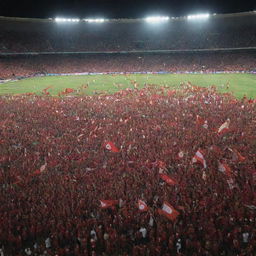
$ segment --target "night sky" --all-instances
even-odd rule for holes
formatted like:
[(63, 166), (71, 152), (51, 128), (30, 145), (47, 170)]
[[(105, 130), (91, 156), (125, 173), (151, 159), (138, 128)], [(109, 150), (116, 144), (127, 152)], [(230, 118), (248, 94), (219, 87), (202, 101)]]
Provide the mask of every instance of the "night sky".
[(149, 15), (183, 16), (197, 12), (224, 13), (251, 11), (256, 9), (256, 1), (252, 0), (190, 0), (136, 0), (138, 1), (132, 0), (33, 0), (0, 0), (0, 16), (26, 17), (41, 18), (49, 18), (58, 16), (80, 18), (94, 17), (113, 18), (142, 18)]

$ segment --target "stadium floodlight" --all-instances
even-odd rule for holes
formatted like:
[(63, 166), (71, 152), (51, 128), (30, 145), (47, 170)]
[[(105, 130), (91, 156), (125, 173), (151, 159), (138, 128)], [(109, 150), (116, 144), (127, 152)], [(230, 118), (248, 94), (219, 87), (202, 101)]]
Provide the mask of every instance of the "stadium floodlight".
[(86, 22), (91, 23), (102, 23), (106, 21), (105, 19), (101, 18), (98, 18), (94, 19), (82, 19)]
[(146, 17), (145, 20), (146, 22), (153, 23), (164, 22), (169, 20), (169, 17), (167, 16), (149, 16), (151, 17)]
[(210, 15), (209, 13), (204, 13), (206, 14), (202, 14), (188, 15), (187, 18), (188, 20), (192, 20), (203, 19), (207, 19), (211, 16)]
[(55, 21), (58, 22), (79, 22), (80, 20), (81, 19), (74, 18), (70, 19), (72, 18), (65, 19), (67, 18), (57, 18), (59, 17), (55, 18)]

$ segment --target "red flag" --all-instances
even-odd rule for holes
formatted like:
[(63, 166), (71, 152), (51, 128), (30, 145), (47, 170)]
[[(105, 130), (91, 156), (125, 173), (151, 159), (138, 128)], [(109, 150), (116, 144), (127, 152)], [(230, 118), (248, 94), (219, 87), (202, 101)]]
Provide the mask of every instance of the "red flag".
[(199, 125), (204, 125), (205, 121), (203, 118), (198, 115), (196, 117), (196, 124)]
[(118, 200), (100, 200), (100, 207), (104, 209), (108, 208), (112, 208), (116, 205), (118, 204)]
[(70, 88), (66, 88), (66, 89), (58, 94), (60, 97), (61, 93), (63, 95), (71, 93), (75, 92), (74, 91), (74, 89)]
[(115, 145), (113, 142), (106, 142), (104, 145), (104, 146), (106, 149), (116, 153), (120, 151), (119, 150)]
[(64, 91), (65, 94), (72, 93), (74, 92), (74, 89), (70, 88), (66, 88)]
[(148, 209), (148, 207), (144, 201), (140, 200), (138, 200), (138, 204), (137, 202), (139, 210), (142, 212), (149, 210)]
[(226, 121), (227, 122), (225, 122), (220, 126), (218, 130), (218, 134), (222, 134), (226, 133), (229, 129), (230, 121), (229, 117)]
[(174, 220), (176, 219), (179, 214), (179, 212), (174, 209), (169, 203), (165, 202), (164, 201), (162, 208), (163, 209), (158, 209), (158, 212), (159, 214), (164, 216), (173, 221)]
[(51, 94), (47, 91), (53, 86), (50, 86), (44, 89), (43, 90), (42, 92), (46, 95), (47, 95)]
[(237, 150), (232, 150), (233, 156), (232, 157), (233, 161), (241, 162), (245, 161), (246, 158), (240, 154)]
[(161, 173), (160, 176), (160, 178), (166, 182), (167, 184), (171, 185), (175, 185), (178, 183), (173, 179), (168, 176), (168, 175)]
[(226, 164), (224, 163), (220, 163), (219, 161), (218, 170), (223, 173), (224, 173), (228, 176), (231, 176), (232, 172), (230, 167)]
[(192, 162), (195, 163), (201, 163), (204, 167), (205, 168), (207, 167), (206, 162), (203, 155), (201, 150), (199, 149), (196, 153), (194, 157), (192, 158)]

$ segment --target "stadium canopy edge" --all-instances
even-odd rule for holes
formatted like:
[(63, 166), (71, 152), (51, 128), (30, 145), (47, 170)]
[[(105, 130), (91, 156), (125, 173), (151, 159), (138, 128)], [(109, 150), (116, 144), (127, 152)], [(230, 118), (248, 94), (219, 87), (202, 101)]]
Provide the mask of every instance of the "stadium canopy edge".
[[(55, 23), (55, 19), (53, 18), (44, 18), (46, 19), (38, 18), (34, 18), (14, 17), (10, 17), (0, 16), (0, 21), (8, 21), (27, 22), (40, 22)], [(247, 16), (256, 15), (256, 12), (254, 11), (250, 11), (246, 12), (233, 13), (219, 14), (210, 14), (210, 17), (213, 18), (219, 18), (238, 17)], [(130, 19), (126, 18), (121, 18), (119, 19), (106, 19), (105, 22), (115, 22), (124, 23), (141, 22), (143, 21), (144, 23), (145, 19), (143, 18), (134, 18)], [(169, 20), (171, 21), (180, 20), (186, 20), (187, 18), (187, 16), (182, 16), (178, 17), (173, 17)], [(82, 19), (79, 21), (82, 23), (88, 23)]]

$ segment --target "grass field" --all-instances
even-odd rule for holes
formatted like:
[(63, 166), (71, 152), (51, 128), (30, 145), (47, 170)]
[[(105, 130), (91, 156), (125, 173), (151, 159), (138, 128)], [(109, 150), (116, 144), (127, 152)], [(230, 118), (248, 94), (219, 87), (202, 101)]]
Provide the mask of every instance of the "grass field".
[[(135, 81), (139, 84), (138, 88), (143, 87), (145, 83), (149, 84), (166, 85), (177, 88), (181, 82), (190, 82), (195, 85), (206, 87), (213, 85), (217, 87), (220, 92), (228, 92), (233, 93), (236, 97), (240, 98), (245, 95), (250, 98), (256, 98), (256, 75), (250, 74), (163, 74), (155, 75), (140, 74), (136, 75), (103, 75), (81, 76), (63, 76), (41, 77), (37, 77), (16, 81), (11, 81), (4, 84), (0, 84), (0, 95), (9, 94), (16, 94), (32, 92), (40, 94), (45, 87), (53, 86), (49, 89), (50, 95), (57, 95), (58, 93), (66, 88), (71, 88), (76, 89), (81, 88), (82, 85), (89, 84), (88, 88), (86, 90), (86, 94), (92, 94), (103, 92), (113, 93), (119, 90), (124, 89), (129, 87), (133, 88), (131, 80)], [(226, 89), (226, 85), (229, 81), (229, 89)]]

